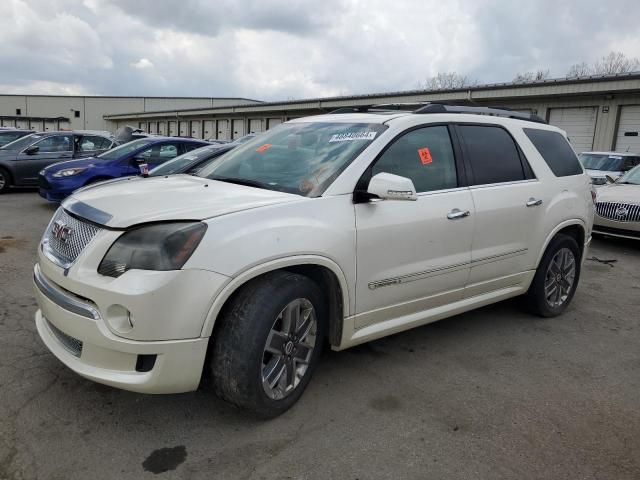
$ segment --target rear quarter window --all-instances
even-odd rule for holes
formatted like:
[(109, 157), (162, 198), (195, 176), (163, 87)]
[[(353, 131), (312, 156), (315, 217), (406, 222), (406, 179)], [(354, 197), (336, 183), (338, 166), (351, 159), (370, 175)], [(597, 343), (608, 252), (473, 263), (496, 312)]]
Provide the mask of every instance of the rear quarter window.
[(553, 173), (558, 177), (578, 175), (583, 173), (582, 167), (574, 151), (564, 136), (557, 132), (545, 130), (529, 128), (524, 128), (523, 130), (545, 161)]

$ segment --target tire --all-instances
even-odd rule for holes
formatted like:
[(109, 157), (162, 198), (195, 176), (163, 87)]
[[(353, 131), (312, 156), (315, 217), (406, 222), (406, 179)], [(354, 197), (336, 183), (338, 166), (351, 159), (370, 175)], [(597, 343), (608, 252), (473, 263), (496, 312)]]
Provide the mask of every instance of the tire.
[[(563, 313), (571, 302), (579, 282), (581, 266), (581, 253), (578, 245), (574, 238), (563, 234), (558, 234), (549, 244), (541, 260), (531, 285), (525, 297), (525, 305), (533, 313), (542, 317), (554, 317)], [(571, 274), (571, 265), (573, 265), (573, 274)], [(573, 264), (571, 261), (571, 254), (573, 258)]]
[(0, 168), (0, 194), (5, 193), (9, 190), (11, 183), (11, 179), (10, 175), (7, 170), (3, 169), (5, 168)]
[[(302, 275), (281, 271), (266, 274), (250, 282), (234, 295), (224, 309), (212, 338), (206, 367), (215, 393), (224, 400), (264, 418), (272, 418), (281, 414), (291, 407), (302, 395), (318, 363), (326, 330), (327, 311), (322, 292), (314, 281)], [(294, 323), (287, 319), (296, 317), (295, 312), (300, 312), (296, 330), (292, 327)]]

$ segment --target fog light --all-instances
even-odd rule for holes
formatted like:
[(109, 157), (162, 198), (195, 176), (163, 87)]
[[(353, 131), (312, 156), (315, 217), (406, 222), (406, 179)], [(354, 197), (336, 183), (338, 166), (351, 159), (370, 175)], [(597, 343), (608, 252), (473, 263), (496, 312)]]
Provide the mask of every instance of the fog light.
[(116, 332), (124, 334), (130, 332), (134, 326), (134, 322), (130, 311), (121, 305), (110, 305), (107, 310), (107, 314), (106, 318), (109, 324)]

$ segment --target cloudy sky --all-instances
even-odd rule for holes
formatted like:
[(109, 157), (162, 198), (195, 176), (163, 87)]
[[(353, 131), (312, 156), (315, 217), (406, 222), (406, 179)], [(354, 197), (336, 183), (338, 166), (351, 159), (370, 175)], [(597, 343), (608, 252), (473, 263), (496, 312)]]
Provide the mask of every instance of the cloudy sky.
[(415, 89), (422, 80), (441, 71), (456, 71), (485, 82), (511, 81), (517, 72), (549, 67), (551, 76), (563, 76), (571, 64), (583, 61), (592, 62), (614, 49), (633, 57), (640, 57), (640, 1), (629, 0), (343, 0), (0, 0), (0, 93), (50, 93), (197, 96), (235, 96), (271, 100)]

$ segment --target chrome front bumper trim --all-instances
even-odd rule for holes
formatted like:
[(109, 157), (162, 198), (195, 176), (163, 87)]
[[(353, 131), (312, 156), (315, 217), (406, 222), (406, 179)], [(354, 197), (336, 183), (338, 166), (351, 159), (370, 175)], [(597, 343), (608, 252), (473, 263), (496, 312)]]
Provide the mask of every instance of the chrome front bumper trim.
[(62, 308), (73, 313), (93, 320), (97, 320), (101, 318), (97, 309), (86, 302), (74, 296), (70, 293), (51, 283), (42, 273), (37, 263), (34, 268), (34, 282), (40, 292), (53, 302)]

